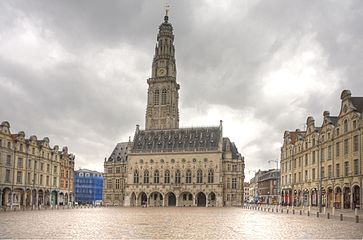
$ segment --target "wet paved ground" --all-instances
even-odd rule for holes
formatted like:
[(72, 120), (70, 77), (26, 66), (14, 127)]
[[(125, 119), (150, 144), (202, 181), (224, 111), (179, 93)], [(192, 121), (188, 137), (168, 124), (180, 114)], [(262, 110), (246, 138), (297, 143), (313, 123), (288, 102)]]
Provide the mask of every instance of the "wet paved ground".
[(238, 208), (87, 208), (85, 209), (53, 210), (14, 212), (0, 212), (0, 238), (37, 238), (50, 239), (79, 238), (86, 239), (135, 238), (140, 239), (161, 238), (226, 239), (255, 239), (310, 238), (326, 238), (363, 239), (363, 224), (351, 222), (342, 222), (335, 220), (311, 217), (262, 212)]

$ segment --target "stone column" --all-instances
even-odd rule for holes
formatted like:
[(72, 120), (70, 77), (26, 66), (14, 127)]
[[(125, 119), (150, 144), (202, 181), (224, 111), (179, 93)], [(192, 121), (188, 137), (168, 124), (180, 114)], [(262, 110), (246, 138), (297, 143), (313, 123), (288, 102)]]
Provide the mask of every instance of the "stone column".
[(341, 205), (340, 209), (344, 209), (344, 193), (342, 190), (341, 195), (341, 202), (340, 207)]
[(353, 211), (354, 210), (353, 205), (353, 190), (355, 190), (350, 187), (350, 207)]
[(39, 193), (37, 189), (36, 191), (36, 199), (35, 203), (36, 207), (38, 207), (39, 195)]
[(60, 203), (59, 199), (60, 201), (60, 195), (59, 191), (56, 192), (57, 196), (57, 204), (55, 205), (59, 206), (59, 201)]
[(12, 211), (13, 207), (13, 192), (11, 189), (10, 194), (11, 194), (10, 197), (10, 208)]
[(25, 189), (24, 193), (23, 202), (24, 200), (23, 205), (26, 209), (27, 196), (27, 193)]
[(176, 207), (180, 206), (179, 205), (179, 194), (178, 196), (176, 195), (175, 194), (176, 200)]

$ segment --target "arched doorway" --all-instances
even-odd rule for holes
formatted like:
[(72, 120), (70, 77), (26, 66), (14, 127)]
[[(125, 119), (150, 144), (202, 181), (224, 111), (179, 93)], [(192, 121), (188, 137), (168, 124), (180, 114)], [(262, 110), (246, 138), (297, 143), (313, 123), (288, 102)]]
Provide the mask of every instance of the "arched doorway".
[(214, 192), (210, 192), (212, 193), (208, 194), (208, 206), (212, 206), (212, 207), (216, 206), (216, 196)]
[(167, 202), (166, 206), (172, 207), (170, 206), (176, 206), (176, 197), (174, 193), (170, 192), (166, 195), (167, 197)]
[(141, 192), (139, 195), (139, 202), (140, 206), (146, 207), (147, 205), (147, 196), (145, 192)]
[(204, 193), (200, 192), (196, 195), (197, 201), (197, 206), (200, 207), (205, 207), (206, 205), (206, 195)]
[(136, 196), (134, 192), (131, 194), (130, 201), (130, 206), (132, 207), (136, 206)]
[(179, 195), (179, 206), (193, 206), (193, 197), (192, 193), (188, 192), (184, 192)]
[(321, 206), (326, 207), (326, 192), (325, 188), (322, 187), (321, 189), (321, 193), (322, 199), (321, 198), (322, 204), (323, 205)]
[(163, 198), (162, 194), (159, 192), (153, 192), (150, 194), (149, 201), (149, 206), (157, 207), (162, 206)]
[(351, 192), (349, 187), (344, 187), (343, 192), (343, 208), (345, 209), (349, 209), (350, 207), (350, 202)]
[(39, 190), (38, 193), (38, 205), (43, 205), (44, 203), (44, 195), (43, 190)]
[(341, 197), (342, 193), (341, 195), (342, 192), (340, 187), (337, 187), (335, 191), (335, 202), (334, 204), (336, 208), (340, 209), (341, 207)]
[(317, 206), (318, 204), (318, 198), (317, 189), (315, 188), (311, 190), (311, 206)]
[(353, 195), (352, 193), (353, 200), (352, 198), (353, 202), (353, 206), (352, 207), (353, 209), (358, 208), (360, 209), (361, 208), (360, 205), (361, 204), (360, 201), (360, 187), (356, 185), (353, 188)]
[(55, 190), (51, 192), (51, 200), (50, 201), (52, 206), (57, 205), (58, 204), (58, 200), (57, 191), (56, 192)]
[(31, 191), (32, 190), (28, 189), (26, 191), (26, 207), (31, 206)]
[(308, 205), (309, 207), (309, 190), (307, 189), (306, 188), (303, 192), (303, 206), (307, 207)]
[(327, 197), (326, 203), (327, 207), (332, 207), (333, 205), (333, 190), (332, 188), (328, 188)]

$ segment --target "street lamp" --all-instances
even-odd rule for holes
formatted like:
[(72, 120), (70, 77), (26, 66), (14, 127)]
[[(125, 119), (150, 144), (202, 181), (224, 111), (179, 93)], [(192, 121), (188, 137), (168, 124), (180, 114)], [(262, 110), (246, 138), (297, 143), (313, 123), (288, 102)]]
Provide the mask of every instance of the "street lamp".
[[(281, 174), (280, 176), (278, 175), (277, 182), (277, 200), (279, 205), (280, 203), (280, 194), (279, 187), (280, 183), (279, 185)], [(272, 162), (276, 162), (276, 166), (277, 174), (278, 174), (278, 170), (279, 170), (278, 165), (279, 161), (277, 160), (268, 160), (268, 163)]]

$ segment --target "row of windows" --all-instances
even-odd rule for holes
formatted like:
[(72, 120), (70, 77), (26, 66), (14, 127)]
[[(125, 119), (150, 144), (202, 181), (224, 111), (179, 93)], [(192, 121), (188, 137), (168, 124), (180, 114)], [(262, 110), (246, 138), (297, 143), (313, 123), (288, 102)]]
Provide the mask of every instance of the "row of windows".
[[(39, 165), (37, 160), (28, 159), (27, 169), (32, 169), (37, 170), (44, 171), (44, 167), (46, 165), (42, 162), (41, 161)], [(22, 169), (24, 166), (24, 159), (20, 157), (17, 158), (17, 163), (16, 167), (20, 169)], [(6, 157), (5, 164), (8, 166), (12, 166), (12, 156), (10, 155), (6, 155)], [(58, 170), (58, 166), (53, 166), (53, 173), (56, 174)], [(50, 164), (47, 164), (47, 168), (46, 170), (49, 174), (50, 170)], [(0, 163), (2, 160), (2, 155), (0, 152)], [(67, 170), (67, 174), (68, 176), (68, 172)]]
[[(38, 175), (36, 174), (27, 173), (27, 179), (26, 183), (30, 185), (32, 184), (35, 185), (43, 185), (45, 182), (45, 184), (46, 186), (50, 186), (50, 176), (45, 176), (41, 174)], [(13, 182), (11, 180), (12, 178), (11, 171), (10, 169), (6, 169), (5, 173), (5, 177), (4, 179), (5, 183), (9, 183)], [(21, 171), (17, 171), (16, 174), (16, 184), (23, 184), (23, 172)], [(53, 177), (53, 186), (56, 186), (57, 184), (57, 177)], [(45, 177), (45, 181), (44, 183), (44, 176)], [(68, 180), (67, 183), (68, 185)]]
[[(192, 174), (191, 170), (187, 169), (185, 176), (185, 183), (189, 184), (192, 183)], [(160, 174), (158, 170), (155, 170), (154, 173), (153, 183), (156, 184), (162, 183), (160, 181)], [(164, 182), (165, 184), (169, 184), (171, 183), (170, 178), (171, 180), (170, 171), (166, 170), (164, 174)], [(203, 183), (203, 171), (199, 169), (198, 171), (197, 169), (197, 174), (196, 183)], [(150, 183), (149, 175), (149, 171), (145, 169), (143, 176), (143, 183), (146, 184)], [(180, 184), (181, 182), (181, 173), (178, 169), (175, 173), (175, 179), (174, 183), (176, 184)], [(208, 174), (208, 183), (213, 183), (214, 181), (214, 173), (213, 169), (209, 169)], [(136, 184), (140, 183), (139, 174), (138, 170), (134, 170), (134, 183)]]
[[(115, 169), (115, 173), (125, 173), (126, 171), (126, 167), (124, 166), (122, 167), (116, 167)], [(112, 167), (108, 167), (107, 169), (107, 173), (113, 173), (113, 169)]]
[[(159, 89), (156, 89), (154, 92), (153, 101), (154, 99), (154, 105), (159, 105), (160, 103), (160, 93)], [(161, 105), (166, 105), (167, 101), (167, 90), (165, 89), (163, 89), (161, 95)]]
[[(353, 172), (349, 171), (351, 170), (348, 161), (344, 162), (343, 175), (341, 175), (341, 168), (339, 163), (335, 164), (335, 177), (345, 177), (355, 175), (359, 175), (360, 173), (359, 163), (358, 159), (355, 159), (353, 163)], [(288, 175), (290, 176), (282, 176), (282, 183), (284, 184), (288, 184), (298, 182), (302, 182), (302, 176), (300, 171), (298, 174), (298, 178), (296, 178), (296, 173), (294, 173), (293, 178), (292, 180), (291, 178), (291, 174)], [(311, 176), (309, 176), (309, 170), (305, 170), (305, 176), (304, 180), (306, 181), (311, 180), (316, 180), (318, 177), (318, 169), (313, 168), (311, 171)], [(326, 177), (325, 173), (325, 169), (324, 165), (321, 169), (321, 174), (322, 178), (328, 177), (326, 178), (330, 179), (333, 178), (333, 169), (332, 165), (328, 165), (328, 174)]]
[[(321, 152), (320, 150), (321, 156), (321, 160), (325, 162), (325, 153), (327, 150), (327, 160), (331, 160), (332, 158), (332, 145), (330, 145), (326, 148), (322, 148)], [(319, 159), (319, 154), (318, 156), (319, 151), (312, 151), (311, 156), (311, 162), (312, 164), (316, 164), (318, 159)], [(358, 152), (359, 148), (358, 135), (353, 137), (353, 152)], [(291, 169), (291, 159), (290, 161), (285, 163), (281, 163), (282, 167), (281, 165), (282, 172), (286, 172)], [(350, 154), (349, 153), (349, 139), (345, 139), (343, 143), (344, 151), (344, 155)], [(335, 146), (336, 157), (339, 157), (341, 154), (340, 150), (341, 144), (341, 142), (337, 142)], [(304, 159), (305, 166), (309, 166), (309, 158), (310, 154), (305, 154)], [(298, 167), (302, 166), (301, 162), (302, 160), (300, 156), (298, 159)], [(293, 159), (292, 164), (293, 164), (292, 168), (296, 168), (296, 164), (295, 159)]]
[[(11, 143), (9, 140), (7, 143), (7, 147), (8, 149), (12, 149), (13, 147), (20, 152), (29, 153), (30, 153), (30, 149), (28, 150), (29, 149), (23, 146), (25, 145), (21, 144), (18, 144), (20, 145), (16, 148), (16, 145)], [(38, 150), (34, 147), (32, 148), (31, 149), (31, 154), (35, 155), (37, 153), (41, 153), (41, 155), (44, 159), (45, 156), (45, 152), (43, 151), (36, 151)], [(3, 141), (2, 139), (0, 139), (0, 147), (6, 147), (4, 146), (3, 146), (3, 142), (5, 143), (7, 141)], [(48, 159), (52, 158), (53, 160), (53, 154), (50, 154), (48, 151), (47, 156)], [(55, 155), (55, 160), (58, 160), (58, 155)]]

